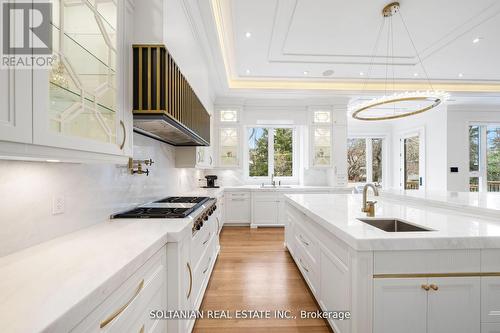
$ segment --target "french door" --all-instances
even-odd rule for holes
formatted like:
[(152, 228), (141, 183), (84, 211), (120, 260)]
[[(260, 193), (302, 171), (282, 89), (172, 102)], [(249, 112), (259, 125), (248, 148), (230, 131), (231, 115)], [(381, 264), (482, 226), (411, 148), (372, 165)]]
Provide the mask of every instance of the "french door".
[(425, 140), (424, 129), (401, 134), (400, 139), (400, 188), (406, 190), (418, 190), (425, 187)]

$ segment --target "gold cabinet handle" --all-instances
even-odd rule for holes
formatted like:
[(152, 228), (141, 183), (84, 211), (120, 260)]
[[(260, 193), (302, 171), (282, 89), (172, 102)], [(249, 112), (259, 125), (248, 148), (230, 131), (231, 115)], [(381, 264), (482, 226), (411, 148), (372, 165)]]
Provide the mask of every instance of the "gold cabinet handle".
[(304, 265), (302, 261), (302, 259), (299, 259), (301, 265), (303, 269), (307, 272), (309, 272), (309, 271)]
[(187, 269), (188, 267), (190, 281), (189, 282), (189, 288), (187, 296), (187, 299), (189, 299), (191, 295), (192, 289), (192, 285), (193, 279), (191, 267), (190, 263), (188, 261), (187, 265)]
[(425, 290), (425, 291), (429, 291), (430, 289), (429, 285), (423, 284), (422, 283), (421, 288)]
[(303, 239), (302, 235), (299, 235), (300, 240), (307, 246), (311, 245)]
[(431, 284), (430, 287), (432, 290), (437, 291), (439, 289), (437, 285), (433, 284)]
[(210, 256), (207, 267), (203, 270), (202, 274), (205, 274), (207, 272), (211, 262), (211, 258)]
[(120, 124), (123, 130), (123, 140), (120, 146), (121, 151), (124, 147), (126, 142), (127, 136), (127, 134), (125, 126), (123, 121), (121, 120), (120, 119)]
[(104, 328), (107, 325), (122, 313), (132, 302), (139, 294), (143, 288), (144, 286), (144, 279), (142, 279), (137, 288), (133, 296), (122, 306), (110, 315), (107, 319), (103, 320), (100, 324), (100, 328)]

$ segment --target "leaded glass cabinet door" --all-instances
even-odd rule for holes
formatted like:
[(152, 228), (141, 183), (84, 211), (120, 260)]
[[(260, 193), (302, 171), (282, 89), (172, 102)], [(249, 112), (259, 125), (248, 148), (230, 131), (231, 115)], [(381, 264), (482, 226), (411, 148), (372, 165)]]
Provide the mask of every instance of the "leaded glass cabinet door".
[(123, 8), (125, 1), (109, 1), (99, 0), (85, 1), (53, 0), (52, 28), (53, 32), (53, 51), (56, 59), (49, 70), (34, 70), (33, 80), (34, 112), (34, 143), (44, 145), (103, 153), (121, 155), (125, 146), (127, 130), (123, 121), (124, 85), (118, 82), (127, 82), (121, 72), (124, 66), (123, 47)]
[(224, 167), (238, 167), (240, 159), (239, 152), (239, 135), (238, 128), (234, 127), (224, 127), (219, 129), (219, 166)]

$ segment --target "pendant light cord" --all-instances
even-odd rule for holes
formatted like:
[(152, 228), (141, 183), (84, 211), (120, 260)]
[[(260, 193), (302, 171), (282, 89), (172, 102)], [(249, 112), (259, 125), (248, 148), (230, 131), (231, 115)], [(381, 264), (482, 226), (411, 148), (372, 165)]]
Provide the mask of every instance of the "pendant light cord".
[(376, 54), (384, 26), (385, 26), (385, 19), (383, 18), (379, 27), (378, 33), (377, 36), (376, 41), (373, 48), (371, 57), (370, 61), (370, 65), (368, 71), (368, 72), (363, 83), (362, 95), (364, 95), (369, 78), (370, 78), (373, 67), (374, 59), (376, 55)]
[(401, 8), (399, 8), (399, 14), (403, 25), (406, 31), (419, 62), (425, 75), (428, 83), (431, 88), (432, 92), (434, 89), (424, 65), (423, 64), (422, 60), (417, 50), (414, 42), (412, 37), (406, 24), (402, 13)]

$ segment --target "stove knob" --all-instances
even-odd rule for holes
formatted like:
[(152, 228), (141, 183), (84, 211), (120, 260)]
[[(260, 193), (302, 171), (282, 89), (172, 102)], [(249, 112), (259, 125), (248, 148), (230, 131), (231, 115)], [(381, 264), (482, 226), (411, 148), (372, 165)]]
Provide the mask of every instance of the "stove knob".
[(195, 229), (198, 230), (200, 230), (202, 225), (202, 223), (197, 222), (196, 226), (195, 224)]
[(203, 216), (204, 221), (207, 221), (209, 217), (207, 216), (209, 215), (204, 215), (204, 218)]
[(208, 212), (208, 214), (210, 217), (213, 213), (213, 211), (211, 208)]
[(217, 207), (215, 204), (213, 207), (213, 211), (214, 211), (218, 208)]

